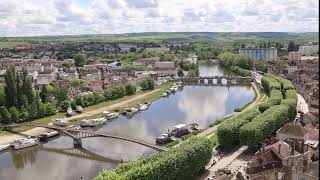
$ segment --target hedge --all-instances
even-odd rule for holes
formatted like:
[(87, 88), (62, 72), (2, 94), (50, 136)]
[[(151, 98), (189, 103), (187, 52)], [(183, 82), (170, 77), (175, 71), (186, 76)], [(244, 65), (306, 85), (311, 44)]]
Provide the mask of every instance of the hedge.
[(272, 89), (270, 92), (270, 96), (268, 100), (265, 102), (260, 104), (258, 107), (261, 113), (262, 112), (263, 112), (268, 109), (274, 105), (278, 105), (282, 102), (283, 96), (282, 98), (282, 93), (281, 91), (276, 89)]
[(247, 77), (251, 76), (251, 72), (248, 70), (241, 68), (237, 66), (232, 66), (231, 69), (231, 71), (237, 74), (242, 76)]
[(261, 79), (261, 84), (263, 88), (268, 95), (271, 95), (269, 94), (272, 89), (276, 89), (281, 90), (281, 84), (275, 79), (271, 77), (267, 76), (264, 75)]
[[(218, 132), (217, 132), (221, 145), (225, 147), (230, 147), (234, 145), (241, 144), (245, 144), (251, 146), (256, 146), (260, 143), (265, 139), (272, 136), (274, 132), (282, 126), (288, 120), (292, 120), (296, 116), (297, 96), (296, 92), (292, 83), (288, 80), (275, 76), (271, 74), (267, 73), (262, 77), (261, 84), (263, 88), (267, 93), (269, 97), (268, 101), (260, 104), (255, 109), (257, 112), (253, 115), (252, 111), (241, 114), (225, 121), (218, 127)], [(250, 120), (246, 117), (251, 115), (253, 116)]]
[(114, 170), (105, 171), (101, 173), (94, 180), (133, 180), (137, 179), (142, 180), (170, 180), (175, 179), (179, 180), (186, 179), (194, 179), (194, 177), (203, 171), (206, 164), (210, 161), (212, 154), (212, 145), (210, 141), (206, 138), (193, 137), (181, 143), (181, 145), (168, 151), (154, 154), (140, 158), (138, 160), (123, 164), (119, 166)]
[(284, 105), (277, 105), (271, 107), (267, 110), (253, 119), (252, 121), (244, 125), (240, 128), (240, 142), (241, 144), (245, 144), (251, 146), (257, 146), (267, 138), (271, 137), (275, 131), (279, 129), (281, 127), (287, 122), (288, 116), (288, 107)]
[(235, 145), (239, 144), (239, 131), (240, 127), (249, 122), (255, 117), (259, 115), (260, 114), (260, 110), (259, 112), (258, 108), (254, 108), (250, 110), (249, 110), (244, 113), (239, 114), (239, 115), (232, 118), (226, 120), (222, 122), (217, 131), (218, 138), (222, 145), (223, 146), (227, 148), (229, 148)]

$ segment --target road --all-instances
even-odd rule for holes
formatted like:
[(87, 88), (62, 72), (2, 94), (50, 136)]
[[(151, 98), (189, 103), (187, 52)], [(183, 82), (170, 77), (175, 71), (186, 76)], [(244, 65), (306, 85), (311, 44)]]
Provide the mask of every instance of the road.
[[(112, 105), (97, 109), (85, 112), (82, 113), (71, 117), (65, 118), (63, 119), (67, 121), (68, 121), (86, 117), (92, 116), (96, 114), (102, 113), (104, 111), (110, 111), (114, 109), (118, 108), (132, 102), (142, 99), (147, 96), (151, 94), (160, 90), (162, 89), (156, 89), (147, 93), (142, 94), (129, 99)], [(22, 132), (19, 134), (13, 134), (0, 136), (0, 145), (4, 144), (8, 144), (13, 143), (14, 140), (20, 138), (22, 138), (28, 136), (37, 136), (47, 131), (47, 129), (45, 128), (37, 127), (24, 132)]]
[(308, 104), (302, 96), (303, 95), (301, 95), (297, 93), (298, 100), (297, 105), (298, 111), (300, 111), (304, 113), (304, 114), (308, 112), (309, 110)]

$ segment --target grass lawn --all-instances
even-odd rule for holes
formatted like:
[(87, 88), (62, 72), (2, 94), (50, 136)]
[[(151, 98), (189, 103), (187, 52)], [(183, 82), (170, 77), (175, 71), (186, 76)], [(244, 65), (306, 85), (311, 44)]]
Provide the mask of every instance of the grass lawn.
[(4, 41), (0, 41), (0, 48), (13, 48), (17, 46), (18, 45), (25, 45), (30, 44), (26, 42), (12, 41), (7, 41), (9, 42)]

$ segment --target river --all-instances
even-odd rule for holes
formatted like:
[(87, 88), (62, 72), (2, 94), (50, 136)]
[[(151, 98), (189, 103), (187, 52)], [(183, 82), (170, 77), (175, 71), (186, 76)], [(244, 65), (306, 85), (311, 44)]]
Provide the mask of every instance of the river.
[[(111, 169), (116, 167), (121, 160), (127, 161), (136, 159), (143, 155), (155, 152), (152, 149), (132, 143), (119, 140), (104, 138), (90, 138), (82, 140), (84, 150), (80, 151), (73, 148), (73, 143), (72, 139), (66, 136), (60, 136), (39, 146), (27, 149), (15, 151), (10, 150), (0, 153), (0, 179), (3, 180), (70, 180), (83, 178), (86, 179), (91, 179), (104, 169)], [(249, 101), (254, 97), (254, 93), (251, 87), (241, 86), (185, 86), (174, 94), (164, 98), (161, 98), (153, 102), (147, 111), (141, 112), (130, 118), (122, 116), (95, 130), (102, 132), (111, 132), (142, 139), (148, 142), (155, 143), (155, 138), (175, 125), (182, 123), (198, 123), (200, 128), (207, 128), (209, 124), (233, 112), (233, 109), (241, 106)], [(224, 73), (220, 67), (216, 65), (199, 65), (200, 76), (224, 75)]]

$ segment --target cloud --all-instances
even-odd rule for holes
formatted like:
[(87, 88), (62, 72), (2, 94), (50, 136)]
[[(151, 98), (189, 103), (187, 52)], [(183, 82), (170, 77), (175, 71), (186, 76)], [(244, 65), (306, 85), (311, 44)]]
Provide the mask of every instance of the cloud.
[(104, 33), (119, 33), (153, 31), (223, 31), (314, 31), (318, 32), (319, 20), (319, 2), (312, 0), (301, 1), (297, 0), (278, 1), (274, 0), (267, 1), (257, 0), (216, 0), (218, 1), (206, 0), (197, 1), (191, 0), (95, 0), (90, 1), (76, 0), (0, 0), (0, 36), (19, 36), (79, 34)]

